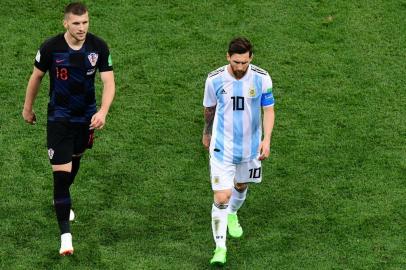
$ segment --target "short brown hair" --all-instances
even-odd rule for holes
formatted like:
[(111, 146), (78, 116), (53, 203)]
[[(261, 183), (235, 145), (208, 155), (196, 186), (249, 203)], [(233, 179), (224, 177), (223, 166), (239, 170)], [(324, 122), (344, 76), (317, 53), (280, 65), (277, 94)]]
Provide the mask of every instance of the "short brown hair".
[(79, 16), (84, 14), (88, 12), (88, 10), (86, 6), (82, 3), (78, 2), (74, 2), (69, 4), (65, 7), (64, 13), (65, 17), (69, 14), (71, 13), (75, 15), (79, 15)]
[(253, 52), (253, 47), (251, 43), (247, 38), (241, 37), (235, 37), (229, 44), (228, 53), (230, 56), (237, 53), (238, 54), (243, 54), (247, 52), (249, 52), (249, 56), (251, 57)]

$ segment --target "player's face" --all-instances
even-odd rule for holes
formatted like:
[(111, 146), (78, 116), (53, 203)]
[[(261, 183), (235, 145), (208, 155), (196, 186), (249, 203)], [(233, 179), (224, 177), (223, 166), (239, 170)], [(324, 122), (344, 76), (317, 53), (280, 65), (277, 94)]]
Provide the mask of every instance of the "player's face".
[(243, 54), (234, 54), (230, 56), (227, 52), (227, 60), (228, 60), (230, 64), (231, 70), (235, 78), (240, 79), (244, 76), (252, 59), (252, 54), (250, 58), (249, 53), (250, 52), (247, 52)]
[(85, 40), (89, 25), (89, 19), (87, 11), (85, 14), (81, 15), (75, 15), (71, 13), (66, 16), (64, 20), (64, 26), (67, 31), (68, 34), (73, 38), (78, 41), (83, 41)]

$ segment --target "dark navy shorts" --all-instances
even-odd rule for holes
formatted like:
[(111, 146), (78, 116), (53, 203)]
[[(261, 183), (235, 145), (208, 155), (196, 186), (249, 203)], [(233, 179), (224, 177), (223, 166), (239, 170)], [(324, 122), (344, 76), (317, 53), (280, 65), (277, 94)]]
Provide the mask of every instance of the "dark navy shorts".
[(51, 165), (59, 165), (68, 163), (72, 161), (72, 156), (82, 154), (86, 149), (90, 149), (93, 145), (94, 135), (94, 130), (89, 130), (89, 125), (80, 125), (74, 124), (67, 122), (48, 122), (47, 127), (47, 141), (48, 155)]

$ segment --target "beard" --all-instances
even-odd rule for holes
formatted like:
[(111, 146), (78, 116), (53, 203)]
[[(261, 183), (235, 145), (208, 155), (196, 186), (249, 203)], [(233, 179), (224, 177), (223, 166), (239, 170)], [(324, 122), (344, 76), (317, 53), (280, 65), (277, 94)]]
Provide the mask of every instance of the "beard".
[(248, 69), (247, 67), (247, 69), (243, 71), (241, 70), (236, 70), (232, 69), (233, 73), (235, 77), (235, 78), (240, 79), (245, 75)]

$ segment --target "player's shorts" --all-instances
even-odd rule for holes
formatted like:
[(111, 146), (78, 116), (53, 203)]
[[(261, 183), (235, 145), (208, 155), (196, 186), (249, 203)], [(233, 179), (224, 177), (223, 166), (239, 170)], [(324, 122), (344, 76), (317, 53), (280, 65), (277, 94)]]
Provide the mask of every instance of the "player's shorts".
[(250, 161), (241, 163), (239, 164), (225, 163), (218, 161), (216, 158), (212, 157), (210, 159), (210, 169), (212, 189), (215, 190), (224, 190), (233, 188), (235, 183), (260, 183), (262, 179), (261, 165), (261, 161), (257, 159), (254, 159)]
[(47, 144), (49, 160), (52, 165), (56, 165), (65, 164), (71, 162), (73, 155), (79, 155), (83, 153), (86, 149), (90, 149), (93, 145), (94, 135), (94, 130), (89, 130), (89, 125), (77, 125), (65, 122), (48, 122), (47, 129)]

